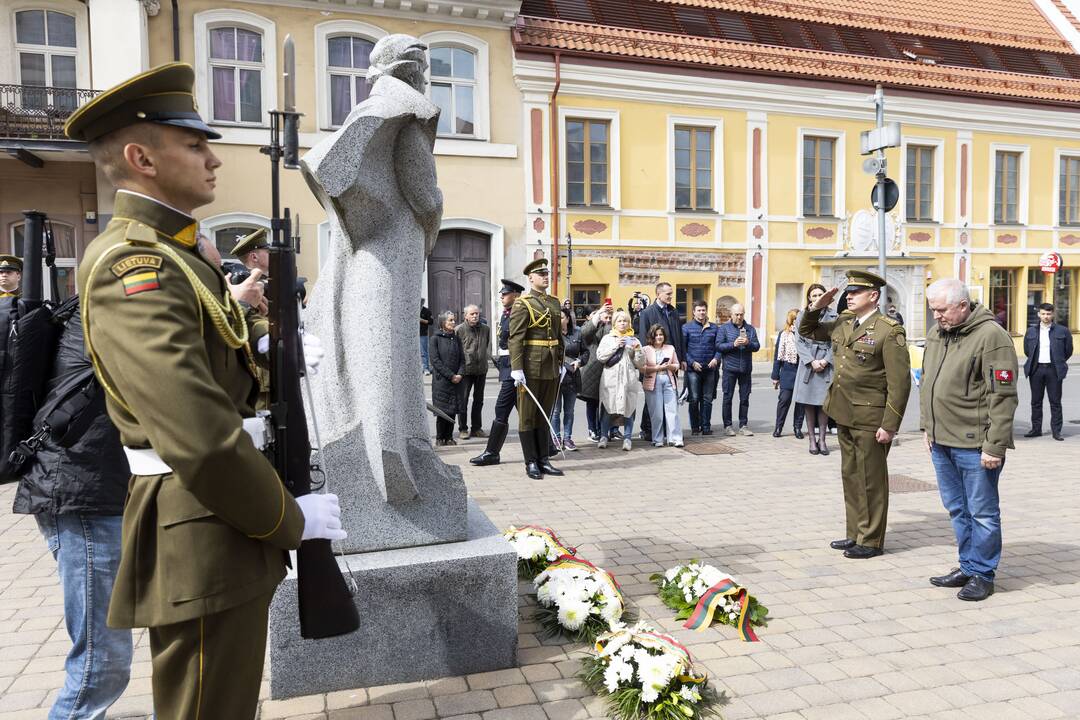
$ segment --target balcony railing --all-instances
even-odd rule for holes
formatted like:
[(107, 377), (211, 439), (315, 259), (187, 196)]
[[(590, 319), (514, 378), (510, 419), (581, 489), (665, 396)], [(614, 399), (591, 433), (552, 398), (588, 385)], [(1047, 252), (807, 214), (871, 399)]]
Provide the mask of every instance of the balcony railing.
[(66, 119), (80, 106), (100, 93), (96, 90), (4, 84), (0, 84), (0, 138), (12, 138), (42, 140), (66, 140), (63, 129)]

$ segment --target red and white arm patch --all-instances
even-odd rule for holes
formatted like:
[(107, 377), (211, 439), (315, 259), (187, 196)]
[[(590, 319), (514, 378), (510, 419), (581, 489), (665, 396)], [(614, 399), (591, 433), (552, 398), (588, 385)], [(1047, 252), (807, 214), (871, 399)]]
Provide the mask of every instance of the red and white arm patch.
[(1008, 385), (1012, 383), (1014, 379), (1014, 373), (1008, 369), (999, 369), (994, 371), (994, 380), (1001, 384)]

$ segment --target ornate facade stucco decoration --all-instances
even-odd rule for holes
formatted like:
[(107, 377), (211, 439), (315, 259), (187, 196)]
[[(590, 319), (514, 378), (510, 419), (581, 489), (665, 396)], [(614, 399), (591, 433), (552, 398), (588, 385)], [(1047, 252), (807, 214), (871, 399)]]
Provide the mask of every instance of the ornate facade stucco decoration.
[(821, 226), (817, 226), (811, 228), (806, 231), (806, 235), (817, 240), (824, 240), (833, 237), (835, 233), (833, 229)]
[(996, 241), (1001, 244), (1007, 244), (1009, 245), (1017, 243), (1019, 239), (1017, 235), (1009, 233), (1004, 233), (996, 236)]
[(928, 242), (933, 238), (930, 234), (926, 232), (921, 231), (909, 234), (909, 240), (913, 242), (922, 243)]
[(601, 232), (607, 229), (607, 225), (599, 220), (591, 219), (581, 220), (574, 223), (573, 227), (574, 229), (587, 235), (593, 235)]
[(681, 234), (688, 237), (699, 237), (710, 233), (710, 228), (702, 223), (693, 222), (682, 226), (680, 229)]

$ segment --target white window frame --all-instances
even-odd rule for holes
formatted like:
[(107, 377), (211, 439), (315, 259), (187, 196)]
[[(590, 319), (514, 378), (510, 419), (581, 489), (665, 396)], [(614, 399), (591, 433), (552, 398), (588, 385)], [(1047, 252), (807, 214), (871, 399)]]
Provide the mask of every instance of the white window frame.
[(1060, 212), (1061, 208), (1060, 197), (1061, 162), (1063, 158), (1069, 158), (1080, 159), (1080, 148), (1055, 148), (1054, 153), (1054, 169), (1052, 199), (1053, 219), (1052, 226), (1059, 229), (1075, 230), (1079, 225), (1063, 225), (1060, 221)]
[[(708, 216), (723, 215), (724, 211), (724, 130), (723, 119), (717, 118), (674, 115), (667, 115), (667, 142), (668, 174), (667, 178), (668, 212), (680, 215), (704, 215)], [(712, 177), (713, 207), (707, 210), (681, 209), (676, 208), (675, 133), (676, 126), (687, 126), (713, 130), (713, 158)]]
[[(799, 127), (797, 134), (797, 164), (795, 174), (795, 195), (796, 199), (795, 216), (801, 220), (816, 222), (825, 221), (831, 218), (842, 219), (846, 217), (846, 132), (823, 128)], [(803, 211), (803, 180), (804, 140), (806, 136), (830, 138), (835, 139), (834, 170), (834, 201), (833, 214), (829, 216), (806, 216)]]
[[(11, 12), (11, 18), (14, 44), (13, 48), (15, 73), (20, 85), (26, 85), (21, 75), (21, 65), (19, 59), (20, 54), (24, 52), (44, 55), (46, 80), (45, 87), (55, 87), (52, 75), (52, 69), (51, 56), (73, 57), (75, 61), (75, 72), (76, 78), (75, 89), (79, 87), (80, 74), (79, 42), (80, 30), (76, 13), (53, 7), (35, 5), (16, 9)], [(46, 41), (48, 40), (47, 15), (49, 11), (69, 16), (72, 20), (75, 27), (75, 47), (67, 48), (62, 46), (42, 45), (23, 43), (18, 42), (17, 35), (16, 14), (28, 11), (39, 11), (43, 13), (46, 30)]]
[(332, 125), (330, 84), (329, 79), (328, 42), (329, 38), (347, 35), (354, 35), (373, 42), (377, 42), (388, 34), (385, 30), (374, 25), (354, 20), (334, 20), (321, 23), (315, 26), (317, 117), (318, 127), (322, 130), (334, 130), (337, 126)]
[[(1026, 226), (1029, 221), (1029, 188), (1030, 145), (1025, 145), (998, 143), (990, 143), (988, 159), (988, 185), (987, 226), (992, 227), (1007, 227)], [(1016, 223), (996, 223), (994, 215), (995, 210), (996, 157), (997, 152), (1016, 152), (1020, 154), (1020, 165), (1017, 191), (1018, 195)], [(1054, 168), (1056, 174), (1058, 169)]]
[[(608, 186), (609, 194), (609, 207), (616, 211), (621, 209), (620, 114), (618, 110), (606, 110), (565, 107), (559, 106), (558, 118), (559, 168), (559, 206), (561, 210), (567, 210), (566, 149), (566, 120), (571, 119), (605, 120), (609, 122), (608, 154), (609, 168)], [(604, 208), (600, 206), (590, 206), (580, 207), (574, 206), (573, 212), (603, 212)]]
[[(42, 288), (44, 300), (56, 300), (52, 295), (49, 269), (43, 257), (41, 266), (42, 270)], [(58, 268), (75, 269), (75, 278), (77, 283), (77, 276), (79, 260), (75, 257), (57, 255), (54, 260), (54, 265)], [(48, 222), (52, 225), (70, 228), (76, 248), (76, 253), (80, 253), (80, 229), (74, 224), (61, 221), (49, 220)], [(8, 234), (8, 247), (11, 253), (15, 254), (15, 232), (17, 228), (25, 228), (26, 223), (25, 219), (10, 223)]]
[[(269, 111), (277, 107), (277, 81), (278, 77), (276, 27), (273, 21), (259, 15), (241, 10), (219, 9), (199, 12), (194, 15), (195, 79), (196, 96), (199, 108), (204, 108), (203, 114), (210, 125), (226, 127), (269, 127)], [(213, 120), (213, 114), (210, 67), (209, 34), (211, 29), (226, 26), (234, 26), (258, 32), (262, 35), (263, 58), (261, 76), (262, 119), (260, 123)]]
[[(441, 134), (437, 137), (455, 140), (490, 140), (490, 93), (489, 48), (488, 43), (480, 38), (456, 31), (437, 31), (423, 35), (419, 39), (428, 46), (429, 50), (436, 47), (456, 47), (473, 52), (475, 60), (474, 113), (474, 131), (472, 135), (456, 134)], [(429, 99), (431, 90), (431, 72), (429, 67), (426, 73), (426, 77), (428, 85), (427, 92)]]
[[(900, 179), (899, 183), (900, 199), (897, 204), (904, 224), (926, 224), (930, 222), (940, 224), (944, 222), (944, 150), (945, 140), (941, 138), (914, 136), (903, 136), (901, 144), (900, 169)], [(920, 221), (908, 220), (906, 214), (906, 205), (907, 179), (906, 175), (908, 146), (929, 147), (934, 148), (933, 157), (933, 209), (931, 221)]]
[[(216, 231), (223, 228), (241, 225), (248, 225), (257, 229), (262, 228), (271, 232), (271, 219), (260, 214), (245, 212), (233, 212), (216, 215), (200, 221), (200, 229), (210, 240), (216, 244)], [(230, 260), (237, 259), (223, 252), (223, 258)]]

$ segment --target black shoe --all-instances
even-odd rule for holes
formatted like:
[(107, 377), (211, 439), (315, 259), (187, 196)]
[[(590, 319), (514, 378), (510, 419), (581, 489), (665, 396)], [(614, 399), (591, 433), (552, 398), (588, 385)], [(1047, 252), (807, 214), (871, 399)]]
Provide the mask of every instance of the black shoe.
[(962, 600), (969, 601), (981, 601), (986, 599), (994, 593), (994, 583), (983, 579), (977, 576), (972, 576), (958, 593), (957, 597)]
[(801, 428), (794, 428), (794, 435), (797, 439), (801, 440), (804, 439), (804, 434)]
[(563, 476), (564, 472), (552, 466), (548, 457), (541, 457), (537, 464), (541, 472), (546, 475), (559, 476)]
[(841, 539), (830, 542), (830, 548), (837, 550), (846, 550), (852, 547), (856, 544), (854, 540), (846, 539)]
[(475, 466), (488, 466), (500, 464), (500, 455), (497, 453), (492, 453), (486, 450), (478, 456), (471, 458), (469, 462)]
[(856, 544), (844, 551), (844, 557), (851, 559), (867, 559), (882, 555), (884, 551), (880, 548), (875, 548)]
[(537, 462), (533, 461), (526, 463), (526, 468), (527, 476), (532, 479), (543, 479), (543, 474)]
[(967, 575), (959, 568), (955, 568), (947, 575), (930, 577), (929, 581), (933, 586), (953, 588), (966, 586), (971, 577)]
[(696, 436), (701, 434), (701, 430), (698, 428), (692, 428), (691, 433), (692, 436)]
[(714, 434), (712, 428), (702, 429), (701, 434), (704, 436), (710, 436)]
[(808, 453), (812, 455), (816, 455), (820, 454), (819, 446), (816, 440), (812, 435), (809, 445)]
[(1057, 441), (1064, 441), (1064, 438), (1061, 433), (1054, 433), (1053, 435), (1053, 439)]
[(826, 456), (830, 454), (830, 451), (825, 441), (821, 441), (819, 445), (819, 451), (820, 455)]
[(780, 428), (775, 428), (772, 434), (773, 438), (778, 438), (782, 436), (782, 432)]
[(651, 441), (651, 431), (647, 433), (644, 429), (639, 432), (639, 439), (645, 441)]
[(609, 433), (609, 440), (619, 440), (623, 439), (623, 435), (620, 429), (614, 428)]
[(1033, 428), (1023, 436), (1026, 438), (1031, 438), (1038, 437), (1042, 435), (1041, 430)]

